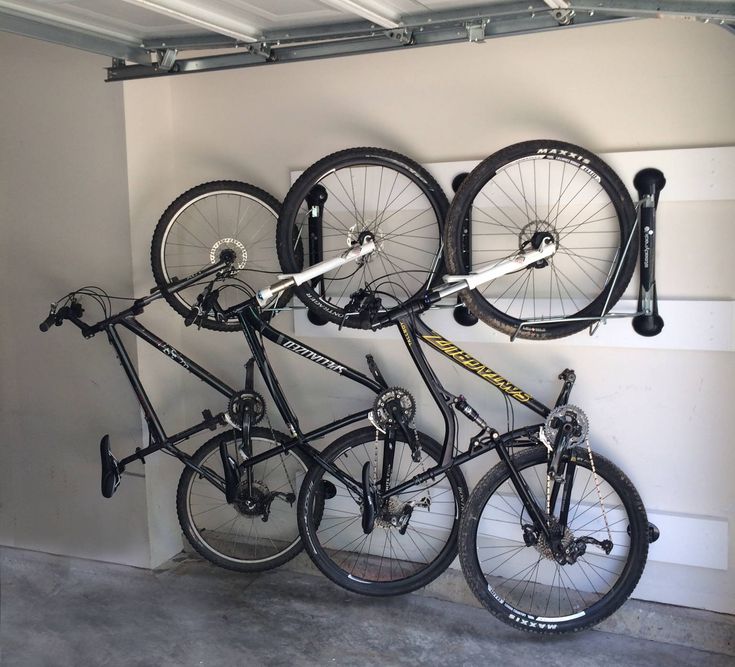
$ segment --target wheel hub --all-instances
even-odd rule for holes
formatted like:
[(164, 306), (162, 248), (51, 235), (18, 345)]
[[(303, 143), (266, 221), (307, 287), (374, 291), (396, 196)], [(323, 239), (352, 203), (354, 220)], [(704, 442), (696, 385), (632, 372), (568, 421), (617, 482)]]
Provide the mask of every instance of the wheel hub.
[(235, 261), (233, 265), (236, 269), (241, 270), (244, 268), (247, 261), (247, 252), (243, 243), (236, 239), (232, 238), (222, 238), (214, 243), (210, 251), (210, 261), (213, 265), (220, 259), (220, 255), (223, 250), (231, 250), (235, 253), (236, 257)]
[(260, 516), (266, 512), (269, 495), (269, 490), (266, 486), (259, 482), (253, 482), (248, 489), (247, 481), (244, 480), (241, 484), (234, 506), (239, 513), (248, 516)]
[(553, 238), (554, 243), (557, 248), (559, 247), (559, 236), (558, 232), (553, 224), (545, 220), (533, 220), (522, 228), (518, 236), (518, 246), (521, 251), (530, 245), (532, 239), (537, 232), (550, 234)]
[[(553, 548), (546, 538), (544, 534), (540, 532), (537, 536), (534, 547), (545, 559), (553, 561), (556, 560)], [(563, 551), (566, 551), (574, 541), (574, 536), (571, 530), (567, 526), (561, 539), (561, 546)], [(556, 524), (551, 527), (553, 532), (560, 530)]]
[(357, 223), (349, 228), (347, 236), (347, 247), (351, 248), (355, 245), (361, 244), (363, 239), (369, 235), (374, 242), (376, 251), (360, 258), (359, 263), (367, 263), (371, 261), (376, 253), (381, 251), (385, 235), (381, 230), (380, 225), (374, 222), (368, 223)]

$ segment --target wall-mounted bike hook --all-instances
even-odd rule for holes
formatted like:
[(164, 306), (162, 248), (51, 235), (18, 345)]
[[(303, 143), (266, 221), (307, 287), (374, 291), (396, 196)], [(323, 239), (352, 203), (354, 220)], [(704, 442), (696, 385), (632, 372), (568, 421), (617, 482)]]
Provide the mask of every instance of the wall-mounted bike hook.
[[(461, 251), (465, 269), (468, 273), (472, 270), (470, 265), (471, 259), (470, 253), (471, 249), (470, 245), (471, 241), (470, 230), (471, 220), (469, 211), (462, 226), (462, 246)], [(453, 316), (456, 322), (463, 326), (473, 326), (478, 322), (478, 318), (462, 303), (461, 298), (457, 295), (457, 303), (453, 311)], [(452, 190), (456, 193), (462, 183), (469, 174), (465, 171), (456, 175), (452, 181)]]
[(667, 181), (660, 170), (653, 168), (647, 168), (638, 172), (634, 179), (634, 185), (638, 193), (641, 204), (640, 213), (640, 284), (638, 304), (638, 313), (633, 319), (632, 324), (635, 331), (640, 335), (648, 337), (658, 335), (663, 328), (664, 323), (658, 312), (655, 276), (655, 227), (656, 211), (660, 193)]

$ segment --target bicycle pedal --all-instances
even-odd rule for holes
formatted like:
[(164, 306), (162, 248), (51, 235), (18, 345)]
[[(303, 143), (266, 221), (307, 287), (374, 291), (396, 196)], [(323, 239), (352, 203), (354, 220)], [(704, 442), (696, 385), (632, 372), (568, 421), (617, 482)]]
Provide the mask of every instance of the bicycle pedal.
[(327, 480), (322, 480), (322, 491), (324, 499), (331, 499), (336, 496), (337, 492), (336, 486), (331, 482)]
[(224, 466), (225, 488), (225, 493), (226, 499), (229, 504), (234, 503), (237, 498), (240, 478), (236, 462), (229, 456), (223, 459)]
[(120, 484), (122, 470), (118, 462), (112, 454), (110, 449), (109, 440), (109, 435), (104, 435), (100, 443), (101, 465), (102, 472), (101, 477), (101, 493), (106, 498), (111, 498), (116, 491)]
[(371, 466), (369, 461), (364, 464), (362, 471), (362, 529), (365, 534), (370, 534), (374, 527), (376, 508), (375, 497), (375, 490), (371, 480)]

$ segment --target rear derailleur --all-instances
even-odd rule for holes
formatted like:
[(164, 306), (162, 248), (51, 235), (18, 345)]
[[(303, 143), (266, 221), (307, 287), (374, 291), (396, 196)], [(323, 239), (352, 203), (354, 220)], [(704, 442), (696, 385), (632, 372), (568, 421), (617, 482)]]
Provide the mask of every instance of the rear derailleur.
[(550, 527), (550, 539), (531, 524), (522, 525), (524, 543), (529, 547), (533, 547), (544, 557), (550, 560), (554, 560), (561, 565), (572, 565), (587, 552), (587, 545), (595, 545), (607, 555), (611, 554), (614, 544), (608, 539), (600, 541), (587, 535), (576, 539), (568, 528), (563, 530), (555, 521)]

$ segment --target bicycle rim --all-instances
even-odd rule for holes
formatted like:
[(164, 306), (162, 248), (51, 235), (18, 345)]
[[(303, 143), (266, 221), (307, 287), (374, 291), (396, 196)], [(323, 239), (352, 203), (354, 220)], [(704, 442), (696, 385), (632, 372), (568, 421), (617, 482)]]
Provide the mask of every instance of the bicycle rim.
[[(354, 327), (358, 318), (351, 318), (347, 304), (352, 294), (361, 288), (378, 292), (386, 308), (425, 290), (438, 272), (442, 246), (442, 226), (447, 207), (446, 200), (438, 185), (419, 165), (400, 155), (377, 149), (357, 149), (329, 156), (304, 172), (287, 196), (279, 229), (279, 252), (284, 270), (289, 272), (301, 270), (302, 266), (338, 256), (369, 235), (376, 243), (376, 250), (356, 263), (351, 263), (324, 274), (323, 278), (298, 288), (297, 293), (307, 306), (327, 320)], [(325, 199), (321, 205), (321, 225), (317, 227), (322, 247), (315, 254), (308, 244), (313, 230), (313, 195), (321, 189)]]
[[(539, 232), (551, 235), (557, 248), (554, 256), (530, 268), (501, 277), (476, 289), (466, 297), (467, 306), (488, 324), (508, 333), (515, 333), (521, 323), (531, 323), (518, 331), (522, 338), (552, 338), (570, 334), (588, 327), (592, 317), (599, 317), (614, 305), (630, 279), (634, 268), (638, 239), (633, 237), (633, 208), (626, 190), (612, 171), (597, 157), (575, 146), (550, 142), (529, 142), (504, 149), (482, 163), (463, 183), (449, 217), (448, 261), (452, 270), (461, 273), (481, 270), (523, 249), (530, 249), (532, 237)], [(469, 234), (465, 233), (464, 222), (469, 216)]]
[[(243, 472), (236, 502), (227, 504), (222, 492), (211, 484), (207, 479), (188, 469), (184, 473), (179, 494), (181, 517), (185, 533), (197, 551), (216, 564), (234, 569), (259, 570), (275, 567), (296, 554), (301, 548), (297, 522), (295, 501), (307, 469), (305, 463), (295, 454), (279, 454), (253, 466), (252, 484)], [(208, 470), (220, 479), (224, 478), (219, 446), (220, 439), (214, 439), (197, 462), (199, 466)], [(263, 433), (252, 437), (253, 455), (266, 451), (280, 443)], [(226, 436), (228, 453), (238, 464), (244, 460), (238, 436)], [(296, 496), (290, 501), (281, 495), (268, 502), (268, 495), (275, 492)]]
[[(427, 584), (442, 572), (456, 555), (456, 543), (459, 519), (466, 492), (464, 482), (457, 471), (411, 488), (387, 501), (377, 510), (374, 528), (368, 535), (363, 532), (360, 499), (356, 497), (335, 477), (316, 466), (304, 486), (303, 499), (300, 503), (299, 519), (308, 536), (305, 546), (321, 571), (340, 586), (356, 592), (371, 595), (391, 595), (409, 592)], [(325, 452), (325, 457), (341, 471), (354, 479), (360, 479), (363, 464), (370, 460), (373, 477), (377, 479), (376, 470), (381, 470), (383, 441), (374, 442), (374, 430), (366, 429), (362, 434)], [(412, 460), (410, 446), (399, 440), (396, 445), (391, 485), (395, 486), (435, 465), (438, 458), (438, 446), (430, 448), (423, 443), (422, 462)], [(400, 531), (400, 518), (408, 503), (414, 504), (404, 535)], [(333, 497), (323, 493), (324, 482), (332, 485), (336, 492)]]
[[(586, 450), (578, 448), (570, 455), (575, 467), (567, 528), (562, 539), (562, 544), (572, 544), (578, 539), (612, 540), (613, 549), (608, 555), (598, 544), (587, 544), (585, 553), (572, 564), (558, 564), (542, 536), (530, 546), (524, 537), (524, 526), (534, 525), (517, 494), (504, 464), (497, 466), (478, 484), (478, 496), (469, 500), (467, 526), (463, 526), (460, 552), (463, 568), (473, 590), (483, 604), (503, 621), (524, 630), (552, 633), (578, 630), (598, 622), (612, 613), (627, 599), (641, 576), (647, 553), (646, 515), (639, 497), (631, 483), (615, 466), (599, 455), (594, 456), (600, 497)], [(544, 450), (534, 450), (515, 456), (515, 463), (539, 507), (546, 507), (547, 456)]]
[[(154, 276), (159, 287), (164, 289), (177, 279), (186, 277), (219, 261), (223, 251), (228, 250), (234, 253), (236, 274), (216, 284), (220, 291), (219, 303), (224, 309), (239, 303), (258, 290), (274, 282), (280, 271), (275, 245), (275, 227), (280, 207), (277, 201), (265, 192), (247, 184), (231, 181), (223, 181), (204, 184), (189, 190), (171, 204), (160, 220), (154, 234), (151, 253)], [(196, 285), (166, 297), (167, 301), (183, 316), (188, 315), (202, 289), (202, 285)], [(221, 323), (211, 316), (202, 321), (202, 327), (218, 330), (237, 330), (241, 327), (236, 319)]]

